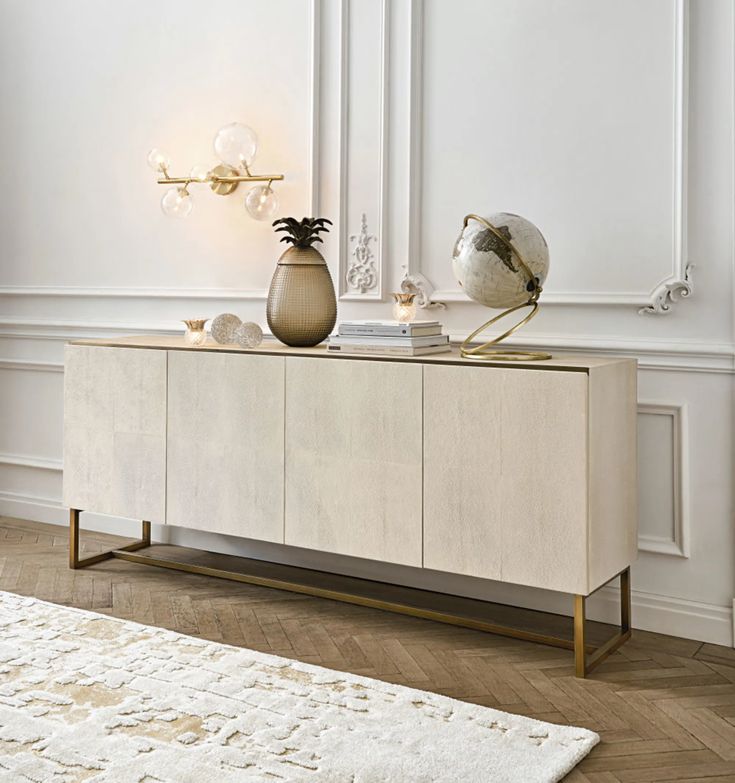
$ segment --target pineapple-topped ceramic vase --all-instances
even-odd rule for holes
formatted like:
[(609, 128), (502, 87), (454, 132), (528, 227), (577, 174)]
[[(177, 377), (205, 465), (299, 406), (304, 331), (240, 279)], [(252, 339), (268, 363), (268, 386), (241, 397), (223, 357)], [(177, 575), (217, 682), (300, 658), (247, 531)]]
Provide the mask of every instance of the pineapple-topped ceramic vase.
[(287, 345), (297, 347), (308, 347), (316, 345), (328, 337), (335, 325), (337, 313), (336, 297), (331, 277), (324, 258), (312, 244), (323, 241), (319, 234), (327, 231), (331, 221), (325, 218), (304, 218), (300, 221), (290, 217), (275, 220), (276, 232), (286, 232), (281, 241), (292, 245), (280, 256), (270, 287), (267, 303), (267, 322), (274, 336)]

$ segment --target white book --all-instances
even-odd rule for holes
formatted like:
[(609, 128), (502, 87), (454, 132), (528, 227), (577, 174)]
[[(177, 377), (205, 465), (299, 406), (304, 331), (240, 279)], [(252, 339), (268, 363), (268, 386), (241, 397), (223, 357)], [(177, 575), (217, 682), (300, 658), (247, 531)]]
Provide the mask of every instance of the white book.
[(387, 336), (365, 335), (339, 335), (330, 337), (329, 342), (336, 345), (364, 344), (378, 347), (383, 346), (421, 347), (445, 344), (449, 341), (448, 335), (437, 334), (439, 335), (421, 336)]
[(441, 334), (442, 325), (437, 321), (416, 321), (409, 323), (400, 323), (396, 321), (386, 321), (376, 320), (374, 321), (346, 321), (339, 324), (338, 330), (340, 335), (410, 336)]
[(442, 345), (417, 347), (396, 345), (380, 346), (365, 344), (336, 345), (330, 342), (327, 346), (327, 352), (339, 352), (345, 354), (360, 354), (383, 355), (410, 356), (420, 356), (424, 355), (442, 353), (451, 351), (451, 346), (447, 343)]

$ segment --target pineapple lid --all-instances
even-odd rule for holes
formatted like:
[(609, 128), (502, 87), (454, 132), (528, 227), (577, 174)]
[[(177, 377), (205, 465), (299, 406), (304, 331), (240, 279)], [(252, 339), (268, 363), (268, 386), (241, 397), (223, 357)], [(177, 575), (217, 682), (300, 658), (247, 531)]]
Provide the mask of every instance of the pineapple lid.
[(312, 218), (304, 217), (300, 221), (292, 217), (287, 217), (273, 221), (273, 226), (277, 226), (275, 232), (285, 232), (285, 236), (281, 237), (280, 241), (292, 244), (279, 259), (278, 264), (326, 264), (325, 260), (319, 251), (312, 246), (316, 242), (324, 242), (319, 233), (329, 231), (328, 225), (333, 225), (328, 218)]

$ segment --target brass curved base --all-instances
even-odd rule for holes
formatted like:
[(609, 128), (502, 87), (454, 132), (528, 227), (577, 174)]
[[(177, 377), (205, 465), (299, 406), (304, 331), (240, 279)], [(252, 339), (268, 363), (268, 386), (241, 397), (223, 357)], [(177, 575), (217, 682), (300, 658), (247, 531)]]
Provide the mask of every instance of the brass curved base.
[[(491, 347), (501, 342), (531, 320), (535, 315), (539, 306), (536, 300), (531, 301), (509, 308), (480, 326), (463, 341), (460, 347), (460, 353), (463, 358), (480, 360), (509, 361), (535, 361), (552, 359), (551, 354), (544, 352), (490, 349)], [(502, 334), (489, 341), (473, 347), (470, 346), (474, 338), (496, 322), (524, 307), (532, 308), (525, 317)]]

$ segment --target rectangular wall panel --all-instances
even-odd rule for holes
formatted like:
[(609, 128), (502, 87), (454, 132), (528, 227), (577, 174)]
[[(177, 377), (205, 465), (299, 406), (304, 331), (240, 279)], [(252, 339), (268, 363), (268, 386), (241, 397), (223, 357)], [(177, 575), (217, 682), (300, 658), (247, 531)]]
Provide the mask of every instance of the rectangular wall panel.
[(288, 358), (286, 372), (286, 544), (412, 566), (422, 566), (422, 366), (415, 364), (374, 361)]
[[(447, 260), (465, 213), (510, 211), (527, 217), (539, 227), (551, 248), (552, 270), (543, 295), (585, 301), (585, 295), (646, 295), (673, 272), (681, 272), (683, 125), (679, 115), (685, 100), (685, 68), (681, 3), (670, 0), (619, 0), (615, 3), (571, 0), (550, 3), (533, 0), (427, 0), (423, 4), (423, 56), (414, 78), (422, 81), (421, 154), (420, 268), (438, 290), (462, 295)], [(620, 227), (629, 240), (620, 252)]]
[(165, 516), (166, 412), (166, 351), (68, 345), (65, 350), (64, 415), (64, 504), (73, 508), (163, 523)]
[(168, 502), (166, 522), (173, 525), (275, 542), (283, 542), (283, 503), (284, 359), (279, 357), (170, 351), (169, 358), (168, 466), (167, 472)]

